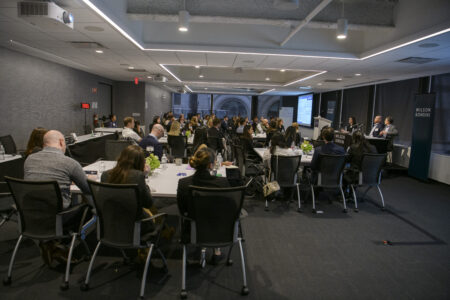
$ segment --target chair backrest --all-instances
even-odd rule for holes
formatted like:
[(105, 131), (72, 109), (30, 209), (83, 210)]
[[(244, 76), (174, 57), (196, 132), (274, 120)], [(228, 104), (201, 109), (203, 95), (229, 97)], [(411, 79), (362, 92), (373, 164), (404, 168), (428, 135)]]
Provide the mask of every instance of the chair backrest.
[(176, 136), (168, 135), (168, 144), (171, 150), (171, 155), (175, 158), (181, 158), (185, 157), (185, 152), (187, 141), (187, 137), (185, 136)]
[(11, 135), (8, 135), (0, 137), (0, 142), (3, 146), (6, 154), (16, 154), (17, 152), (16, 145)]
[(208, 246), (223, 246), (235, 242), (237, 238), (238, 227), (237, 227), (240, 214), (243, 203), (244, 197), (245, 186), (228, 188), (210, 188), (190, 186), (192, 197), (190, 205), (190, 211), (194, 214), (190, 217), (194, 220), (191, 226), (191, 242), (197, 244)]
[(105, 160), (117, 160), (123, 150), (130, 145), (134, 144), (133, 143), (132, 141), (120, 140), (106, 140), (105, 143)]
[(342, 183), (342, 178), (343, 170), (345, 166), (346, 159), (346, 155), (335, 155), (319, 154), (318, 184), (319, 186), (328, 187), (339, 187)]
[(297, 178), (297, 173), (299, 169), (301, 161), (301, 155), (295, 156), (287, 156), (271, 155), (271, 173), (273, 176), (273, 180), (276, 180), (281, 187), (286, 187), (295, 185)]
[(386, 154), (371, 154), (367, 153), (363, 155), (361, 163), (361, 175), (359, 179), (359, 184), (379, 184), (381, 180), (381, 172), (386, 160)]
[(137, 184), (115, 184), (101, 183), (89, 180), (88, 181), (91, 190), (98, 218), (98, 224), (97, 231), (98, 239), (112, 246), (123, 247), (139, 245), (140, 233), (135, 224), (139, 219), (142, 214), (142, 208), (138, 205), (139, 193)]
[(19, 224), (20, 232), (25, 236), (36, 238), (54, 237), (57, 234), (56, 215), (63, 210), (63, 201), (59, 186), (57, 181), (35, 181), (23, 180), (5, 176), (5, 179), (13, 196), (19, 215)]

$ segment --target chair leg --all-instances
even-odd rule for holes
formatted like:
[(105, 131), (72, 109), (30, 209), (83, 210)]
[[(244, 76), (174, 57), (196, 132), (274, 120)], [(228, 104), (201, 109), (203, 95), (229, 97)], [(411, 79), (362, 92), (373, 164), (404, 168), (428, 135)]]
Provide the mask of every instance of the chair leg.
[(382, 208), (381, 208), (384, 212), (385, 208), (384, 198), (380, 188), (379, 185), (376, 185), (377, 188), (379, 192), (381, 198), (382, 204)]
[(180, 295), (182, 299), (186, 299), (187, 298), (186, 285), (186, 245), (183, 245), (183, 249), (182, 268), (182, 288), (181, 293)]
[(146, 261), (143, 274), (142, 277), (140, 292), (140, 296), (142, 300), (144, 295), (145, 289), (146, 281), (148, 270), (149, 264), (151, 257), (154, 245), (155, 244), (151, 243), (149, 248), (149, 252), (148, 252)]
[(343, 212), (346, 213), (347, 213), (346, 201), (345, 196), (343, 191), (342, 186), (339, 186), (340, 191), (343, 199), (343, 205), (344, 207)]
[(65, 275), (63, 283), (60, 285), (60, 289), (63, 290), (67, 290), (69, 287), (69, 283), (70, 269), (73, 252), (75, 241), (77, 237), (77, 233), (73, 233), (68, 255), (66, 267)]
[(80, 289), (83, 291), (87, 291), (89, 288), (89, 281), (93, 265), (94, 262), (101, 244), (101, 243), (99, 240), (90, 261), (86, 277), (85, 282), (81, 285)]
[(232, 244), (229, 249), (227, 257), (227, 266), (231, 266), (233, 263), (233, 262), (230, 257), (231, 257), (232, 247), (233, 249), (233, 244)]
[(7, 277), (3, 280), (3, 284), (6, 285), (10, 285), (12, 281), (11, 278), (13, 265), (15, 260), (16, 255), (18, 251), (19, 246), (24, 236), (20, 235), (14, 249), (10, 262), (8, 270)]
[(239, 234), (243, 242), (245, 242), (245, 240), (243, 236), (242, 227), (241, 223), (239, 220), (238, 226), (239, 230)]
[(265, 203), (265, 211), (269, 211), (268, 202), (267, 198), (266, 196)]
[(298, 207), (297, 211), (299, 212), (303, 212), (302, 208), (301, 207), (301, 200), (300, 195), (299, 184), (296, 184), (297, 193), (298, 199)]
[(355, 207), (354, 211), (357, 212), (359, 211), (357, 204), (357, 200), (355, 190), (353, 186), (354, 185), (350, 185), (352, 192), (354, 201)]
[(168, 268), (166, 259), (164, 255), (159, 248), (156, 248), (156, 249), (158, 252), (163, 262), (164, 266), (164, 272), (167, 273), (168, 273)]
[(247, 285), (247, 281), (245, 267), (245, 262), (243, 250), (242, 243), (240, 238), (238, 238), (238, 241), (240, 249), (241, 262), (242, 268), (243, 282), (243, 286), (241, 292), (242, 295), (248, 295), (249, 291)]
[(310, 185), (311, 189), (312, 199), (312, 206), (313, 204), (312, 212), (315, 213), (316, 213), (315, 199), (315, 195), (313, 185)]

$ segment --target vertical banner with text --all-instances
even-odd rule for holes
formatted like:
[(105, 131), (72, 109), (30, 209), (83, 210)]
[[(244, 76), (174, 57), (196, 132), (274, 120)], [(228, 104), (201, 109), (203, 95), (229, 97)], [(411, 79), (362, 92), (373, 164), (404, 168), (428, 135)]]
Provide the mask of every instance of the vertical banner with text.
[(429, 166), (432, 142), (434, 117), (435, 101), (435, 94), (422, 94), (415, 96), (415, 104), (412, 139), (411, 146), (411, 154), (408, 173), (411, 176), (423, 180), (427, 180), (428, 178)]

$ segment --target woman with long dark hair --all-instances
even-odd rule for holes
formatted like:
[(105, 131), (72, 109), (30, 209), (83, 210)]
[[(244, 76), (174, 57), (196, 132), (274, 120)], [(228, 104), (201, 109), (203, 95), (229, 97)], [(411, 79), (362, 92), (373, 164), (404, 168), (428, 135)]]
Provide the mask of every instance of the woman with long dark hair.
[(352, 138), (352, 143), (348, 150), (348, 161), (350, 162), (350, 166), (346, 173), (344, 177), (346, 183), (350, 183), (356, 181), (358, 178), (359, 171), (361, 167), (362, 158), (365, 153), (373, 153), (373, 154), (377, 153), (375, 146), (371, 145), (364, 137), (363, 133), (358, 130), (353, 133)]
[(270, 147), (264, 152), (263, 157), (263, 161), (266, 166), (266, 167), (270, 168), (270, 165), (271, 155), (288, 156), (294, 156), (296, 155), (294, 151), (287, 145), (285, 139), (283, 135), (277, 132), (278, 133), (274, 133), (271, 139)]
[(43, 148), (43, 139), (44, 135), (49, 131), (47, 129), (40, 127), (38, 127), (34, 129), (30, 135), (25, 153), (24, 154), (25, 158), (32, 154), (42, 150)]
[[(141, 208), (150, 209), (153, 204), (152, 198), (148, 187), (145, 180), (146, 175), (150, 169), (145, 163), (145, 159), (143, 149), (136, 145), (130, 145), (122, 151), (114, 168), (103, 173), (101, 177), (102, 182), (117, 184), (138, 184), (139, 196), (139, 204)], [(142, 209), (142, 217), (148, 217), (148, 216)], [(146, 224), (152, 222), (144, 222)]]
[(240, 140), (243, 147), (245, 155), (247, 156), (258, 157), (256, 152), (254, 151), (253, 146), (253, 126), (249, 124), (248, 124), (244, 126), (242, 137), (241, 135)]
[(154, 115), (152, 124), (150, 124), (149, 129), (149, 133), (153, 132), (152, 131), (153, 126), (156, 124), (161, 124), (161, 118), (159, 116), (155, 116)]
[(300, 136), (297, 129), (293, 126), (289, 126), (286, 131), (285, 136), (286, 145), (289, 147), (295, 146), (299, 146), (300, 144)]

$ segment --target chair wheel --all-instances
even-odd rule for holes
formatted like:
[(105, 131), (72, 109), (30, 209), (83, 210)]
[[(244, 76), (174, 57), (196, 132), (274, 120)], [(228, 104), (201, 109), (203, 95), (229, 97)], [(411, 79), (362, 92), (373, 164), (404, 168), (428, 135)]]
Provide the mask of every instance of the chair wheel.
[(349, 211), (347, 209), (343, 209), (342, 211), (343, 213), (347, 213)]
[(3, 281), (3, 285), (7, 286), (11, 285), (12, 282), (11, 277), (6, 277), (8, 278), (4, 278)]
[(187, 292), (184, 290), (182, 290), (180, 294), (181, 299), (187, 299)]
[(233, 261), (231, 259), (227, 261), (226, 265), (228, 266), (232, 266), (233, 265)]
[(67, 282), (62, 282), (60, 286), (60, 290), (64, 291), (69, 289), (69, 283)]
[(245, 295), (244, 296), (249, 294), (249, 289), (245, 286), (244, 286), (241, 291), (241, 295)]
[(298, 208), (297, 211), (298, 213), (302, 213), (304, 211), (300, 208)]
[(359, 212), (359, 210), (360, 209), (356, 208), (355, 207), (354, 212)]
[(89, 284), (87, 284), (83, 282), (80, 287), (80, 290), (83, 291), (88, 291), (89, 289)]

